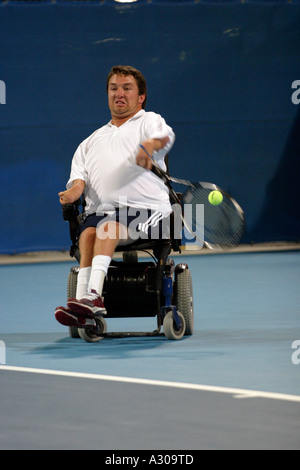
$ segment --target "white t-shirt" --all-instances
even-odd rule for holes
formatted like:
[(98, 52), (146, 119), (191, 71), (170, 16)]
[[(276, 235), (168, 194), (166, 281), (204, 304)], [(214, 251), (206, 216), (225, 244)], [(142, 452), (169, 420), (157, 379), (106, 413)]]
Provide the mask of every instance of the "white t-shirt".
[(154, 112), (146, 112), (142, 110), (118, 128), (110, 123), (97, 130), (80, 144), (75, 153), (73, 158), (70, 178), (67, 184), (67, 188), (71, 187), (74, 180), (80, 179), (85, 181), (86, 214), (109, 212), (114, 208), (126, 206), (143, 209), (152, 209), (161, 211), (164, 216), (168, 216), (171, 211), (168, 189), (162, 181), (151, 172), (138, 166), (135, 161), (141, 143), (147, 139), (169, 137), (169, 143), (158, 152), (154, 152), (153, 157), (160, 167), (165, 169), (164, 158), (174, 144), (175, 134), (162, 117)]

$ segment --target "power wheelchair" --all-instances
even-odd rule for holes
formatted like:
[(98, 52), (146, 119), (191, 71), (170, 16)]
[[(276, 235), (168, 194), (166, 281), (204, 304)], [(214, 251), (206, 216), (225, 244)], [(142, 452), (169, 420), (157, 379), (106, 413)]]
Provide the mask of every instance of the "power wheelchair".
[[(179, 340), (194, 333), (194, 315), (192, 277), (188, 264), (180, 263), (176, 266), (174, 260), (169, 257), (171, 251), (181, 253), (181, 240), (171, 238), (167, 240), (147, 240), (139, 239), (130, 245), (118, 247), (116, 251), (123, 253), (123, 261), (112, 260), (105, 281), (103, 290), (104, 304), (107, 311), (105, 318), (99, 316), (95, 319), (97, 327), (79, 328), (69, 327), (69, 333), (72, 338), (80, 337), (87, 342), (98, 342), (104, 338), (137, 337), (160, 336), (162, 327), (166, 339)], [(157, 328), (151, 332), (108, 332), (106, 319), (124, 317), (128, 318), (145, 317), (157, 317)], [(70, 256), (80, 262), (78, 227), (81, 220), (80, 206), (84, 206), (84, 200), (79, 200), (72, 204), (62, 205), (64, 221), (69, 222), (70, 235), (72, 243), (70, 250)], [(71, 267), (68, 279), (67, 294), (68, 298), (76, 297), (77, 279), (80, 265)], [(149, 260), (139, 261), (139, 253), (146, 253), (151, 256)]]

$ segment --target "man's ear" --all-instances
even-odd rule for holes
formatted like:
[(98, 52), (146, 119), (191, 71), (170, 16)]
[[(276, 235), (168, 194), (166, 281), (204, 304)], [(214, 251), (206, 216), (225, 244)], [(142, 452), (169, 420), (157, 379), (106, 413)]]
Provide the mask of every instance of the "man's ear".
[(143, 104), (145, 100), (146, 97), (145, 94), (141, 94), (143, 95), (139, 95), (139, 104)]

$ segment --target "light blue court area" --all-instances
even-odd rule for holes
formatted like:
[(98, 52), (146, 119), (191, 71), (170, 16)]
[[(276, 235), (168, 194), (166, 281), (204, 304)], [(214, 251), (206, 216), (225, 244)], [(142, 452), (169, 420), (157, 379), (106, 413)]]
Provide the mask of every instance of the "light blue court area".
[[(68, 274), (73, 262), (0, 266), (1, 303), (0, 308), (0, 340), (5, 346), (5, 361), (7, 366), (14, 366), (65, 371), (219, 386), (300, 395), (300, 355), (292, 346), (295, 341), (300, 340), (300, 251), (290, 252), (210, 255), (206, 256), (183, 256), (175, 258), (176, 263), (185, 262), (189, 264), (193, 278), (195, 309), (195, 334), (181, 341), (169, 341), (163, 336), (152, 338), (105, 339), (99, 343), (93, 344), (69, 338), (67, 329), (58, 324), (54, 318), (55, 306), (66, 304), (66, 287)], [(108, 331), (153, 331), (157, 321), (153, 319), (122, 319), (108, 320)]]

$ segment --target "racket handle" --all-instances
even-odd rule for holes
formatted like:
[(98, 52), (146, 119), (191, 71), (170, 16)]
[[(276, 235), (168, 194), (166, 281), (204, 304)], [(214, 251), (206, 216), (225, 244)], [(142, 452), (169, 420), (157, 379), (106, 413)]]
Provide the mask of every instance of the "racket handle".
[(169, 182), (169, 179), (167, 175), (162, 169), (158, 167), (156, 163), (153, 162), (152, 168), (151, 170), (153, 174), (154, 174), (166, 183)]

